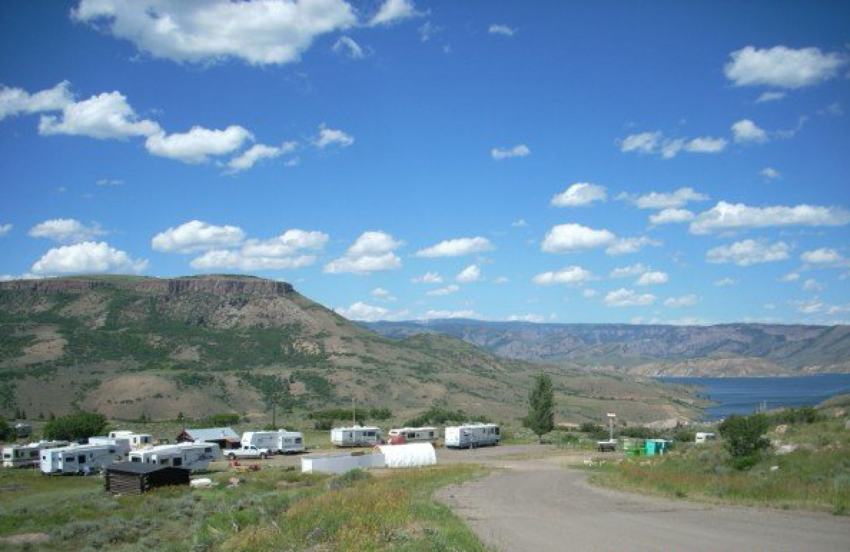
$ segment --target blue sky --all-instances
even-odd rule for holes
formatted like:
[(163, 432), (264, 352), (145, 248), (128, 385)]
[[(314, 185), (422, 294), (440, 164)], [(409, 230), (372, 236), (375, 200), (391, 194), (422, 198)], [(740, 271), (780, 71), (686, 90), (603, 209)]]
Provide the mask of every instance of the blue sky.
[(398, 0), (347, 3), (343, 0), (259, 1), (86, 0), (68, 3), (2, 2), (0, 13), (0, 273), (4, 279), (101, 272), (170, 276), (209, 273), (245, 273), (290, 281), (304, 294), (355, 319), (462, 317), (564, 322), (712, 323), (738, 321), (844, 323), (850, 318), (850, 150), (850, 47), (850, 8), (846, 3), (734, 2), (415, 2)]

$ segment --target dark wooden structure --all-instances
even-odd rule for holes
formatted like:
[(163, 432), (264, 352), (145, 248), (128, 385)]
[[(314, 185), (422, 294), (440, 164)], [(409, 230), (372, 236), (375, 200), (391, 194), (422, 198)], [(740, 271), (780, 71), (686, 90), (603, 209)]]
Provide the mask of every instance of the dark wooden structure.
[(109, 492), (120, 494), (142, 494), (154, 488), (158, 487), (190, 484), (190, 470), (186, 469), (138, 462), (120, 462), (109, 465), (105, 471), (105, 489)]

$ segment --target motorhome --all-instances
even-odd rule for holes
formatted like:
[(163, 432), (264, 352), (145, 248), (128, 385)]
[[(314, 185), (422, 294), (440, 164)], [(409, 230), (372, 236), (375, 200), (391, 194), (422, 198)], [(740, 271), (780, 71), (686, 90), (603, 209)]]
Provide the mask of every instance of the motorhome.
[(139, 434), (132, 431), (122, 430), (117, 431), (113, 431), (109, 433), (108, 437), (115, 439), (116, 438), (128, 439), (132, 449), (135, 450), (148, 447), (153, 445), (153, 437), (149, 434)]
[(697, 432), (695, 435), (695, 443), (704, 443), (717, 440), (716, 434), (712, 432)]
[(40, 468), (44, 474), (86, 474), (94, 471), (98, 471), (115, 462), (125, 461), (130, 447), (124, 443), (115, 444), (96, 444), (74, 445), (65, 447), (41, 450)]
[(331, 432), (331, 443), (338, 447), (354, 447), (373, 446), (382, 442), (382, 432), (380, 428), (376, 427), (369, 427), (355, 426), (351, 427), (333, 428)]
[(414, 428), (406, 427), (404, 428), (390, 429), (389, 434), (390, 438), (401, 437), (406, 443), (414, 443), (423, 442), (432, 444), (438, 440), (438, 432), (436, 428), (432, 427), (416, 427)]
[(183, 443), (154, 446), (146, 449), (133, 451), (129, 456), (129, 461), (159, 465), (184, 468), (193, 471), (201, 471), (206, 470), (211, 462), (222, 459), (221, 449), (216, 443), (196, 442), (194, 443)]
[(473, 448), (481, 446), (499, 445), (500, 439), (500, 427), (496, 424), (474, 424), (470, 425), (452, 426), (445, 428), (445, 443), (446, 447), (455, 448)]
[(2, 462), (3, 467), (30, 467), (37, 466), (40, 461), (41, 451), (46, 449), (64, 447), (70, 444), (66, 441), (39, 441), (41, 442), (27, 444), (22, 446), (14, 445), (3, 447), (2, 452)]

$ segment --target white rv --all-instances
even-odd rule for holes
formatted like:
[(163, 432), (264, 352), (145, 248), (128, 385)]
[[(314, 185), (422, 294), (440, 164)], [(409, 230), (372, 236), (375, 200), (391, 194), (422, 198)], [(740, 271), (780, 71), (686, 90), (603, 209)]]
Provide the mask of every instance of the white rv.
[(131, 452), (129, 456), (129, 462), (147, 463), (163, 466), (179, 467), (195, 471), (206, 470), (211, 462), (222, 459), (221, 451), (217, 443), (195, 442), (155, 446), (145, 449)]
[(704, 443), (717, 440), (716, 434), (712, 432), (697, 432), (695, 435), (695, 443)]
[(279, 454), (301, 452), (305, 450), (303, 434), (300, 432), (292, 432), (282, 429), (275, 431), (262, 431), (246, 432), (242, 435), (241, 442), (242, 446), (248, 446), (252, 445), (258, 448), (267, 449), (272, 454)]
[(108, 438), (119, 439), (128, 439), (132, 449), (135, 450), (148, 447), (153, 445), (153, 439), (151, 435), (147, 434), (138, 434), (131, 431), (123, 430), (109, 432)]
[(277, 441), (278, 450), (281, 454), (292, 453), (297, 453), (306, 451), (303, 434), (299, 432), (283, 430), (279, 430), (278, 435), (278, 443)]
[(46, 474), (85, 474), (95, 471), (99, 471), (113, 463), (125, 460), (129, 451), (129, 446), (123, 443), (116, 444), (96, 444), (74, 445), (60, 448), (41, 450), (40, 470)]
[(407, 443), (433, 443), (437, 441), (438, 437), (437, 429), (433, 427), (417, 427), (413, 428), (405, 427), (406, 428), (390, 429), (389, 434), (390, 438), (399, 436), (404, 438)]
[(353, 427), (334, 428), (331, 432), (331, 443), (338, 447), (354, 447), (373, 446), (380, 443), (382, 439), (382, 432), (380, 428), (376, 427), (369, 427), (355, 426)]
[(41, 451), (46, 449), (64, 447), (70, 444), (66, 441), (40, 441), (40, 442), (28, 444), (23, 446), (15, 445), (3, 447), (2, 452), (2, 457), (3, 467), (30, 467), (37, 466), (40, 462)]
[(452, 448), (473, 448), (481, 446), (498, 445), (500, 441), (500, 429), (498, 425), (494, 424), (481, 424), (477, 424), (445, 427), (445, 446)]

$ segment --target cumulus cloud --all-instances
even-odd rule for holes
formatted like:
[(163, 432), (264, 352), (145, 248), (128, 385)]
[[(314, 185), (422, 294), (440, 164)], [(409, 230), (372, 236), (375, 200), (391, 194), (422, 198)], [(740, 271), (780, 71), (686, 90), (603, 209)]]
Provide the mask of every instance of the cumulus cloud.
[(681, 208), (691, 202), (698, 202), (705, 201), (709, 199), (707, 195), (700, 193), (689, 187), (684, 187), (668, 193), (660, 192), (652, 192), (640, 195), (629, 194), (624, 192), (617, 196), (618, 200), (630, 202), (640, 209), (662, 209)]
[(669, 279), (668, 274), (660, 271), (650, 271), (641, 275), (635, 283), (639, 286), (643, 286), (658, 285), (667, 283)]
[(768, 140), (768, 135), (766, 131), (759, 127), (751, 119), (744, 119), (734, 123), (731, 128), (735, 142), (744, 144), (763, 143)]
[(607, 193), (605, 187), (590, 183), (574, 183), (563, 192), (554, 196), (551, 200), (551, 204), (556, 207), (573, 207), (586, 206), (598, 201), (606, 201), (607, 197)]
[(725, 277), (714, 281), (714, 285), (718, 287), (725, 287), (739, 284), (739, 280), (727, 277)]
[(372, 272), (392, 270), (401, 268), (401, 259), (393, 252), (404, 243), (387, 233), (379, 231), (367, 231), (362, 233), (348, 249), (345, 255), (328, 263), (324, 268), (325, 273), (343, 273), (368, 274)]
[(546, 233), (541, 247), (544, 252), (555, 253), (566, 253), (611, 245), (616, 240), (616, 236), (607, 229), (598, 230), (574, 223), (555, 225)]
[(362, 302), (356, 302), (348, 307), (339, 308), (335, 311), (347, 319), (370, 322), (385, 320), (400, 320), (408, 317), (409, 312), (407, 310), (397, 311), (392, 311), (386, 308), (372, 305)]
[(369, 22), (369, 26), (390, 25), (408, 19), (421, 16), (423, 14), (416, 10), (414, 3), (410, 0), (385, 0), (378, 11)]
[(151, 245), (154, 250), (164, 252), (192, 253), (200, 251), (231, 247), (241, 244), (245, 239), (245, 233), (241, 228), (227, 225), (223, 226), (218, 226), (197, 220), (193, 220), (179, 226), (170, 228), (157, 234), (152, 240)]
[(345, 55), (352, 59), (363, 59), (365, 56), (365, 52), (361, 46), (349, 36), (343, 36), (338, 39), (332, 48), (332, 50), (336, 53)]
[(480, 267), (474, 264), (468, 266), (461, 271), (456, 277), (456, 281), (463, 283), (470, 283), (475, 282), (480, 280), (481, 276), (481, 272)]
[(765, 167), (759, 174), (765, 178), (771, 180), (776, 179), (781, 177), (781, 173), (776, 169), (769, 167)]
[(421, 276), (415, 277), (411, 280), (413, 283), (436, 284), (442, 283), (443, 279), (438, 273), (432, 272), (427, 272)]
[(794, 49), (779, 45), (768, 49), (760, 49), (750, 46), (735, 51), (730, 54), (731, 59), (724, 67), (725, 76), (737, 86), (767, 86), (790, 89), (797, 89), (818, 84), (836, 76), (839, 70), (848, 61), (844, 55), (837, 53), (826, 53), (815, 47)]
[(785, 206), (753, 207), (742, 204), (731, 204), (721, 200), (715, 207), (700, 214), (689, 226), (690, 232), (696, 234), (706, 234), (714, 232), (741, 230), (756, 228), (788, 226), (841, 226), (850, 223), (850, 212), (840, 207), (829, 207), (805, 205), (805, 204), (792, 207)]
[(636, 253), (648, 246), (660, 246), (662, 242), (644, 236), (640, 237), (618, 238), (606, 248), (606, 254), (613, 256)]
[(354, 137), (341, 130), (330, 128), (323, 123), (319, 128), (319, 135), (313, 142), (316, 147), (323, 149), (330, 146), (349, 147), (355, 142)]
[(596, 279), (591, 272), (579, 266), (570, 266), (560, 270), (545, 272), (534, 276), (533, 281), (535, 284), (548, 286), (560, 284), (574, 286), (582, 285)]
[(756, 101), (756, 103), (765, 103), (769, 102), (778, 101), (785, 98), (787, 94), (784, 92), (773, 91), (769, 91), (761, 94)]
[(377, 300), (388, 302), (394, 302), (398, 299), (387, 290), (379, 287), (373, 289), (370, 293), (371, 296)]
[(723, 138), (702, 137), (698, 137), (688, 141), (685, 147), (686, 151), (693, 153), (718, 153), (724, 150), (727, 144), (727, 140)]
[(607, 293), (604, 299), (605, 304), (610, 307), (627, 307), (648, 306), (654, 304), (658, 298), (654, 295), (650, 294), (640, 294), (631, 289), (621, 288)]
[(429, 258), (446, 257), (456, 257), (490, 251), (495, 249), (494, 245), (487, 239), (483, 237), (465, 237), (442, 241), (432, 246), (417, 251), (416, 256)]
[(823, 291), (826, 286), (814, 279), (810, 278), (805, 281), (802, 287), (803, 290), (809, 292), (816, 292)]
[(107, 234), (96, 222), (88, 226), (75, 219), (60, 219), (62, 218), (44, 221), (32, 227), (29, 232), (29, 236), (36, 238), (43, 238), (62, 243), (73, 243), (89, 241), (93, 238)]
[(144, 271), (147, 266), (147, 261), (142, 259), (133, 259), (125, 252), (111, 247), (105, 242), (86, 242), (54, 248), (46, 252), (32, 267), (32, 272), (39, 275), (59, 275), (93, 273), (138, 273)]
[(491, 153), (492, 158), (498, 161), (509, 158), (518, 157), (523, 157), (529, 155), (532, 151), (524, 144), (520, 144), (510, 148), (492, 148)]
[(42, 115), (39, 124), (39, 133), (43, 135), (66, 135), (85, 136), (98, 139), (125, 139), (131, 137), (144, 137), (153, 135), (161, 131), (159, 124), (153, 121), (139, 118), (127, 101), (126, 97), (116, 90), (110, 93), (103, 93), (82, 101), (67, 103), (63, 106), (61, 116)]
[(44, 90), (31, 94), (22, 89), (7, 87), (0, 88), (0, 121), (6, 118), (20, 114), (30, 114), (54, 111), (59, 111), (73, 102), (74, 98), (70, 90), (70, 85), (69, 81), (62, 81), (52, 88)]
[(517, 29), (509, 27), (508, 25), (500, 24), (491, 24), (488, 29), (488, 33), (494, 35), (499, 35), (503, 36), (512, 37), (517, 31)]
[(697, 295), (687, 295), (679, 297), (673, 297), (669, 298), (664, 301), (664, 305), (671, 308), (682, 308), (689, 307), (693, 306), (698, 303), (700, 299)]
[(207, 162), (211, 156), (216, 156), (230, 154), (242, 147), (245, 142), (253, 139), (253, 135), (243, 127), (236, 125), (232, 125), (223, 130), (211, 129), (195, 126), (185, 133), (175, 133), (168, 135), (162, 132), (149, 137), (146, 141), (146, 148), (151, 154), (177, 160), (191, 164), (195, 164)]
[(288, 141), (278, 146), (270, 146), (262, 144), (256, 144), (246, 150), (241, 154), (231, 159), (227, 165), (230, 172), (234, 173), (250, 169), (257, 163), (263, 160), (276, 158), (282, 155), (293, 152), (297, 147), (297, 142), (292, 141)]
[(720, 246), (708, 251), (706, 255), (707, 262), (717, 264), (733, 263), (739, 266), (750, 266), (756, 264), (781, 261), (789, 258), (790, 246), (784, 242), (778, 242), (771, 244), (761, 241), (748, 239), (728, 245)]
[(7, 224), (0, 224), (0, 237), (4, 237), (10, 233), (13, 227), (14, 226), (10, 223), (5, 223)]
[(424, 314), (423, 318), (427, 320), (448, 319), (478, 319), (482, 318), (474, 310), (429, 310)]
[(833, 305), (823, 302), (817, 297), (807, 301), (793, 301), (790, 303), (797, 306), (797, 312), (808, 315), (821, 315), (825, 314), (830, 315), (835, 315), (847, 313), (850, 313), (850, 304), (838, 305)]
[(687, 209), (673, 208), (666, 208), (659, 212), (650, 216), (649, 219), (650, 223), (654, 225), (675, 224), (689, 222), (695, 218), (695, 214)]
[(275, 237), (267, 240), (252, 239), (244, 241), (238, 249), (211, 249), (191, 261), (191, 267), (201, 270), (237, 269), (245, 271), (299, 269), (316, 263), (317, 257), (310, 252), (322, 250), (329, 240), (329, 236), (322, 232), (291, 229)]
[(626, 278), (640, 275), (650, 271), (651, 268), (641, 263), (637, 263), (629, 266), (616, 268), (611, 271), (610, 277), (615, 278)]
[(511, 223), (511, 227), (520, 228), (527, 227), (528, 225), (527, 221), (523, 219), (519, 219)]
[(622, 152), (634, 152), (648, 154), (658, 151), (662, 138), (662, 134), (659, 130), (653, 132), (644, 132), (630, 135), (621, 141), (620, 148)]
[(845, 264), (845, 260), (841, 253), (834, 249), (828, 248), (820, 248), (815, 250), (803, 252), (799, 258), (804, 262), (811, 265), (826, 266), (836, 266)]
[(798, 280), (799, 280), (800, 276), (797, 272), (792, 272), (785, 275), (781, 278), (780, 277), (780, 281), (788, 283), (790, 282), (794, 282)]
[(671, 159), (681, 152), (709, 154), (722, 152), (726, 147), (728, 142), (723, 138), (717, 138), (706, 136), (691, 139), (681, 138), (666, 138), (661, 131), (639, 133), (630, 135), (620, 141), (620, 150), (624, 153), (657, 154), (666, 159)]
[(426, 295), (433, 296), (444, 296), (452, 294), (457, 292), (461, 289), (458, 285), (450, 284), (450, 285), (440, 288), (426, 292)]
[(354, 10), (345, 0), (303, 0), (296, 2), (276, 0), (249, 0), (234, 2), (227, 0), (196, 0), (189, 2), (178, 0), (83, 0), (71, 13), (74, 20), (91, 24), (105, 30), (116, 38), (130, 41), (140, 50), (154, 57), (167, 59), (180, 63), (214, 63), (229, 59), (238, 59), (257, 66), (286, 64), (299, 61), (301, 56), (318, 36), (349, 28), (358, 22)]

